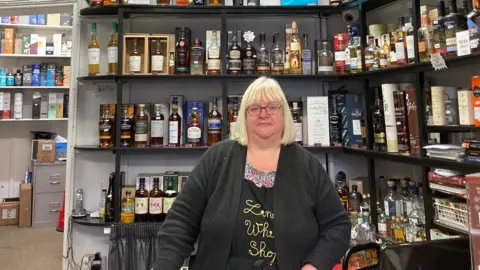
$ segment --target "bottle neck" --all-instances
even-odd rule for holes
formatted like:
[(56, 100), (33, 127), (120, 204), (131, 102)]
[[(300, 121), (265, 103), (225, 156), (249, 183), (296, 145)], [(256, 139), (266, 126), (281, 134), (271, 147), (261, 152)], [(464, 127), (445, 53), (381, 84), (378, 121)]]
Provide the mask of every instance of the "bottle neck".
[(450, 1), (449, 6), (450, 14), (457, 13), (457, 11), (458, 13), (457, 8), (455, 0), (451, 0), (453, 1)]

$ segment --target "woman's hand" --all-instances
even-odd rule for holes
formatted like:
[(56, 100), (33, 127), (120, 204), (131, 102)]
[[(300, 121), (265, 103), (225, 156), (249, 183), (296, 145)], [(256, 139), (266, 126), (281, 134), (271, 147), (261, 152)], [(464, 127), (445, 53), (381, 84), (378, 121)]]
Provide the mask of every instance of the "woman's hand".
[(317, 270), (317, 268), (311, 264), (307, 264), (303, 266), (301, 270)]

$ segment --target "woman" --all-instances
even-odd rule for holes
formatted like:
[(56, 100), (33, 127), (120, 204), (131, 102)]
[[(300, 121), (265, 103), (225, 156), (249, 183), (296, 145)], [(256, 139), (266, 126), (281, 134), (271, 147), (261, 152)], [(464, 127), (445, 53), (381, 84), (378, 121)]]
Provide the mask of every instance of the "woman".
[(210, 148), (203, 156), (170, 210), (160, 233), (160, 248), (154, 270), (179, 270), (184, 260), (192, 251), (198, 237), (198, 252), (190, 264), (192, 270), (248, 270), (252, 269), (311, 270), (331, 270), (348, 249), (350, 237), (350, 223), (331, 181), (316, 157), (294, 142), (296, 133), (292, 117), (286, 98), (279, 84), (273, 79), (262, 77), (252, 83), (243, 96), (236, 125), (232, 132), (231, 139), (223, 141)]

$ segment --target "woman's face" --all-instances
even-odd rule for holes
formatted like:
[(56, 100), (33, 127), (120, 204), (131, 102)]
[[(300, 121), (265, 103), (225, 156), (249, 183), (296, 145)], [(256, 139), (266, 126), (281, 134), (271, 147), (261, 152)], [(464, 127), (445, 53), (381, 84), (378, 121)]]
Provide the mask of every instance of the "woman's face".
[(249, 137), (253, 136), (262, 139), (268, 139), (278, 137), (279, 140), (282, 135), (284, 123), (283, 107), (281, 106), (281, 102), (270, 100), (265, 99), (267, 98), (263, 98), (258, 102), (256, 102), (250, 105), (247, 109), (247, 115), (246, 120), (247, 126), (247, 130)]

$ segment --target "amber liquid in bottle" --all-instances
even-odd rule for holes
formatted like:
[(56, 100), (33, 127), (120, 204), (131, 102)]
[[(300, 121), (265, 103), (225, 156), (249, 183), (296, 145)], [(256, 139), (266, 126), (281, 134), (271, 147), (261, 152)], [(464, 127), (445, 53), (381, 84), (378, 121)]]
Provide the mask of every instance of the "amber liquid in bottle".
[(91, 2), (91, 6), (100, 6), (104, 5), (104, 0), (92, 0)]
[(235, 98), (232, 105), (230, 115), (228, 116), (229, 128), (229, 134), (231, 135), (232, 130), (235, 128), (236, 123), (238, 116), (238, 99)]
[(154, 42), (155, 44), (155, 50), (152, 51), (151, 60), (150, 65), (151, 63), (151, 72), (153, 75), (163, 73), (164, 71), (164, 58), (165, 58), (161, 51), (161, 41), (160, 39), (156, 39), (151, 44), (152, 47)]
[(209, 113), (208, 118), (207, 142), (208, 146), (211, 146), (218, 142), (220, 142), (222, 138), (222, 121), (220, 112), (217, 109), (217, 98), (213, 98), (212, 101), (212, 111)]
[(149, 193), (147, 189), (145, 189), (145, 178), (140, 178), (139, 181), (139, 187), (136, 191), (135, 196), (135, 222), (144, 222), (148, 221), (149, 199)]
[(122, 107), (121, 129), (121, 146), (125, 147), (129, 147), (132, 146), (132, 120), (129, 114), (128, 110), (129, 106), (128, 104), (123, 104)]
[(188, 144), (193, 147), (197, 147), (202, 145), (202, 125), (201, 127), (198, 111), (198, 109), (196, 105), (196, 102), (194, 102), (192, 110), (190, 123), (188, 124), (187, 129), (187, 136)]
[(118, 1), (116, 0), (104, 0), (104, 5), (117, 5), (118, 3)]
[(149, 203), (149, 207), (150, 221), (155, 222), (159, 222), (163, 221), (164, 218), (162, 214), (163, 214), (163, 200), (164, 194), (162, 190), (160, 189), (159, 178), (154, 178), (153, 181), (153, 187), (151, 191), (150, 190)]
[(181, 137), (181, 126), (182, 120), (179, 114), (178, 113), (178, 102), (177, 100), (173, 100), (172, 105), (172, 113), (169, 118), (169, 146), (172, 147), (180, 147)]
[(223, 5), (222, 0), (209, 0), (209, 5)]
[(135, 129), (134, 146), (137, 147), (146, 147), (148, 144), (148, 134), (149, 128), (148, 123), (149, 117), (147, 113), (145, 111), (145, 104), (139, 104), (137, 113), (135, 116)]
[(98, 145), (102, 148), (112, 147), (113, 145), (113, 141), (114, 135), (113, 137), (114, 127), (114, 120), (110, 117), (109, 112), (109, 106), (110, 105), (106, 104), (102, 106), (102, 114), (99, 123), (99, 133), (100, 145)]
[(178, 6), (190, 5), (190, 4), (189, 0), (177, 0), (176, 3), (177, 7)]
[(151, 117), (151, 134), (150, 145), (156, 147), (163, 146), (164, 136), (164, 116), (161, 112), (161, 105), (159, 104), (155, 104), (154, 107), (154, 112)]
[(97, 36), (96, 23), (92, 23), (92, 30), (89, 44), (88, 45), (88, 75), (90, 76), (94, 76), (99, 74), (100, 72), (100, 44), (97, 39)]
[(157, 1), (157, 5), (169, 5), (171, 4), (170, 0), (157, 0), (156, 3)]
[(118, 27), (116, 22), (112, 22), (112, 29), (111, 38), (108, 44), (108, 75), (114, 75), (118, 74)]
[(121, 215), (120, 219), (121, 223), (132, 223), (134, 222), (135, 214), (135, 203), (133, 199), (131, 197), (131, 193), (130, 191), (126, 191), (126, 197), (122, 200), (121, 205)]
[(141, 73), (142, 62), (142, 58), (141, 54), (138, 50), (137, 48), (137, 44), (138, 42), (136, 38), (134, 39), (133, 40), (133, 46), (132, 50), (129, 54), (129, 73), (132, 74)]

